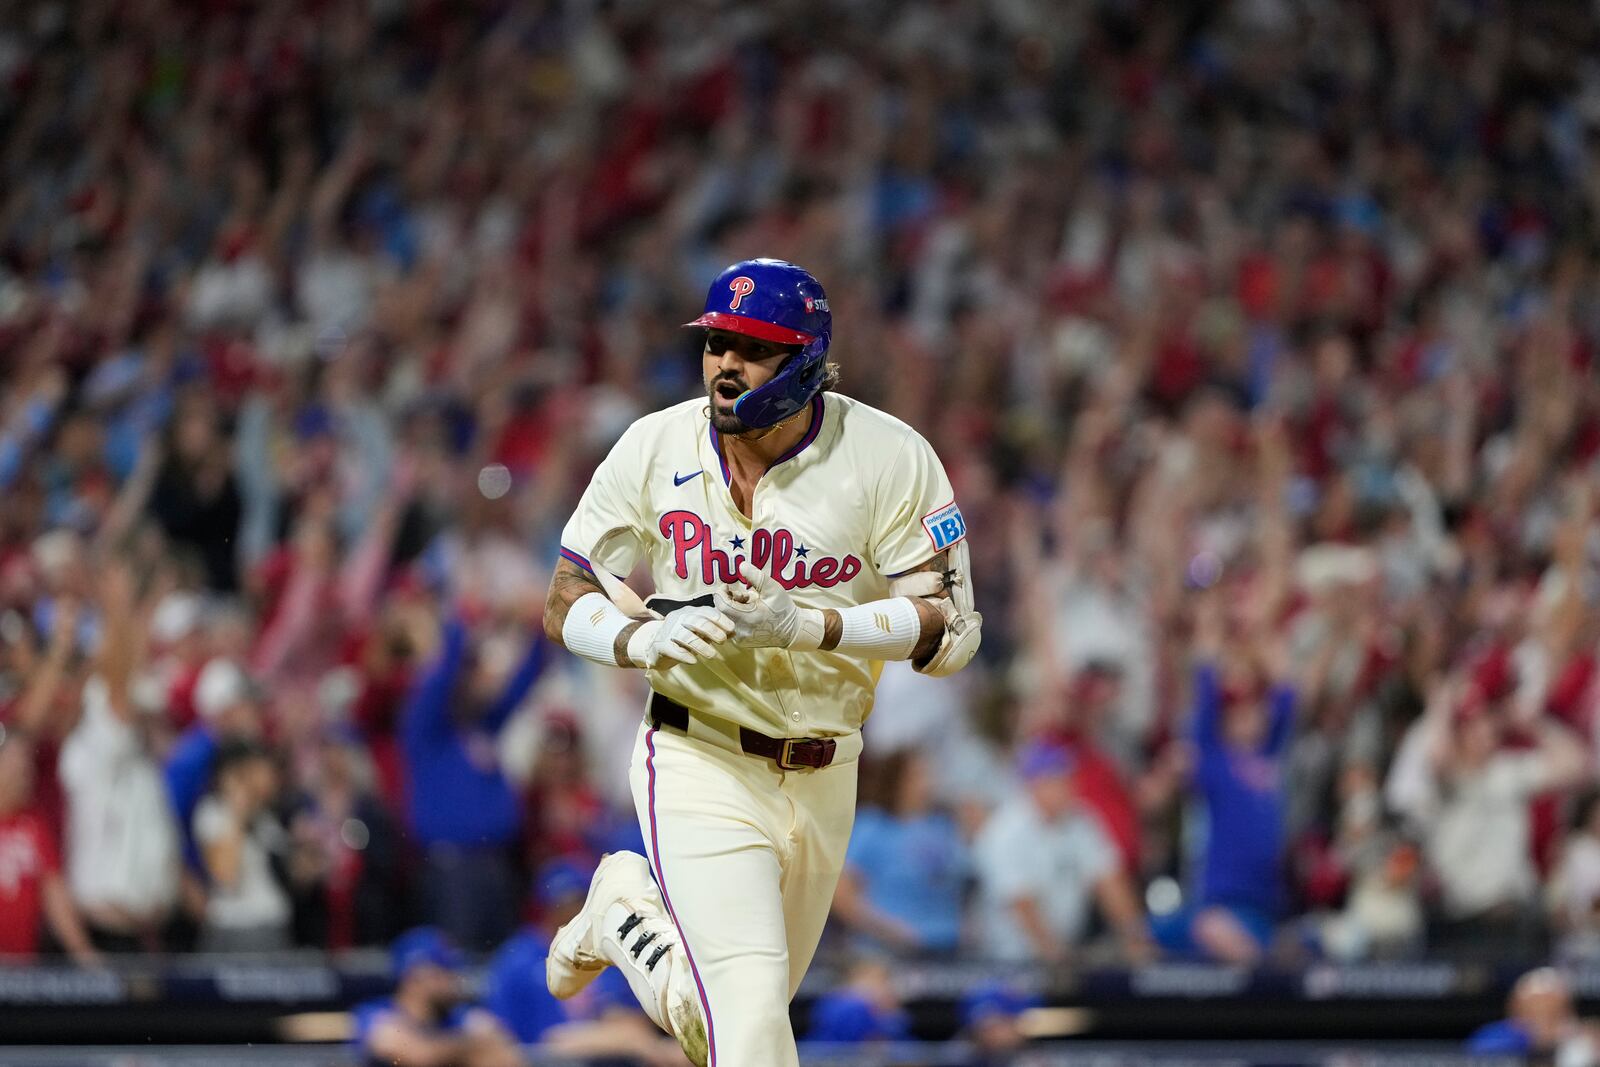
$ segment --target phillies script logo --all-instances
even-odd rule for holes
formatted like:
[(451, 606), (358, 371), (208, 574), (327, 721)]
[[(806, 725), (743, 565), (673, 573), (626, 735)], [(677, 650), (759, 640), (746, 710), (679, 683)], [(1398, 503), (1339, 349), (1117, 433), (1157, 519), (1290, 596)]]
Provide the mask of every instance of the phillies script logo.
[(698, 570), (702, 581), (708, 585), (741, 581), (737, 573), (738, 562), (747, 558), (754, 567), (768, 571), (782, 588), (831, 587), (851, 580), (861, 572), (862, 563), (855, 555), (803, 558), (810, 550), (797, 551), (793, 534), (787, 530), (756, 529), (750, 535), (748, 556), (726, 552), (712, 543), (712, 528), (698, 514), (685, 510), (674, 510), (663, 515), (659, 524), (660, 532), (673, 544), (675, 572), (681, 580), (691, 576), (691, 553), (698, 551)]

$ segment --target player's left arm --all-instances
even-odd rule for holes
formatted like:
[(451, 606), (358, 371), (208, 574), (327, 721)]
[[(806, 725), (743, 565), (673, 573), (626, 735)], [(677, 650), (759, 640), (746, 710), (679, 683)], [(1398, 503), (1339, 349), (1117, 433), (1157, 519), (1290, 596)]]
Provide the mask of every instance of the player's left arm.
[(841, 609), (799, 607), (772, 576), (745, 563), (739, 565), (744, 585), (727, 584), (714, 592), (715, 607), (732, 625), (734, 643), (746, 647), (780, 647), (798, 651), (823, 650), (883, 661), (910, 660), (917, 671), (934, 676), (953, 674), (973, 658), (981, 640), (981, 615), (973, 609), (964, 541), (891, 580), (891, 597)]
[[(932, 601), (950, 599), (950, 589), (943, 587), (925, 597), (908, 597), (916, 610), (917, 620), (916, 640), (908, 657), (916, 667), (925, 666), (938, 649), (946, 631), (946, 617)], [(832, 651), (838, 648), (844, 635), (844, 616), (840, 610), (828, 608), (823, 610), (823, 635), (820, 648), (825, 651)], [(949, 551), (942, 551), (923, 564), (910, 570), (907, 575), (923, 573), (944, 576), (950, 569)]]

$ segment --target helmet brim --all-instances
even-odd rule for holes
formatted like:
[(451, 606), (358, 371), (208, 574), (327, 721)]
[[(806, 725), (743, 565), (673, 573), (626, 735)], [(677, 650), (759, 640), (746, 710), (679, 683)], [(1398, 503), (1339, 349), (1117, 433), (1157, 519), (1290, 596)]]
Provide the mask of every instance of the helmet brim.
[(707, 312), (695, 320), (684, 324), (685, 327), (712, 328), (750, 336), (771, 343), (791, 345), (806, 345), (815, 339), (815, 335), (795, 330), (761, 320), (724, 312)]

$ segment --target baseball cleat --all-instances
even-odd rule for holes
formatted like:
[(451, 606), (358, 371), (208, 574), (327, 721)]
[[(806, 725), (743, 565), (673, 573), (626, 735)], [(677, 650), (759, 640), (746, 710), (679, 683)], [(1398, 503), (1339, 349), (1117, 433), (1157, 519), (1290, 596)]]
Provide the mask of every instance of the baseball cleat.
[(627, 905), (629, 931), (661, 913), (663, 908), (646, 860), (635, 852), (623, 851), (604, 856), (596, 870), (583, 906), (575, 916), (558, 930), (552, 940), (546, 964), (547, 988), (557, 999), (567, 999), (579, 993), (610, 964), (601, 947), (604, 920), (608, 909), (619, 902)]

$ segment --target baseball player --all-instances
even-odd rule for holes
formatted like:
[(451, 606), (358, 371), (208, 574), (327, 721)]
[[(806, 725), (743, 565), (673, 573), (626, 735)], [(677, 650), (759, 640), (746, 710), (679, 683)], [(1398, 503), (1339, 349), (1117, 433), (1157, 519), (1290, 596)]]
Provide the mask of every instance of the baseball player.
[[(574, 653), (601, 664), (646, 670), (652, 693), (632, 759), (630, 781), (649, 856), (615, 852), (599, 865), (582, 912), (555, 935), (547, 963), (548, 988), (558, 997), (571, 997), (608, 965), (619, 966), (644, 1008), (701, 1067), (777, 1067), (799, 1063), (787, 1009), (820, 940), (852, 827), (862, 728), (884, 660), (909, 660), (923, 673), (946, 676), (964, 667), (980, 645), (981, 617), (973, 608), (965, 524), (942, 465), (929, 444), (904, 422), (833, 391), (838, 371), (827, 360), (832, 319), (824, 289), (808, 272), (784, 261), (760, 259), (733, 264), (712, 283), (702, 316), (705, 395), (646, 416), (628, 428), (598, 469), (566, 527), (545, 613), (546, 633)], [(620, 579), (646, 560), (657, 592), (646, 605)]]

